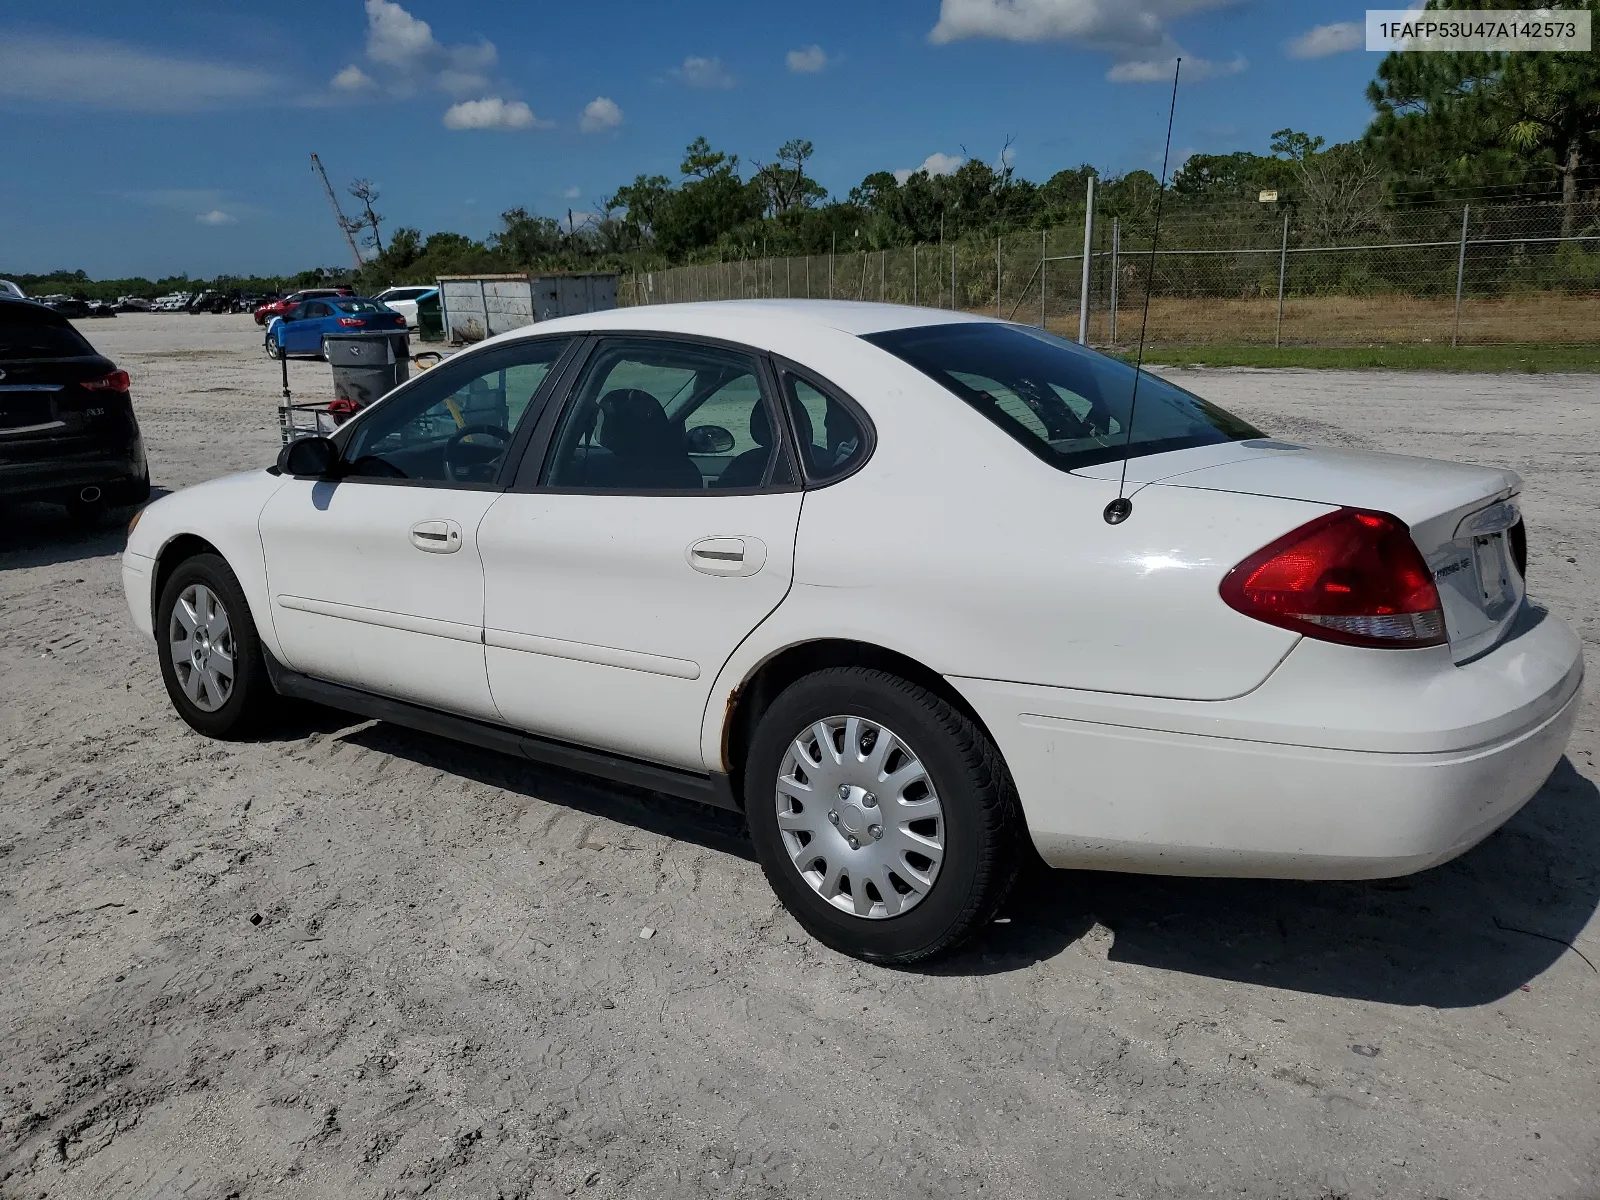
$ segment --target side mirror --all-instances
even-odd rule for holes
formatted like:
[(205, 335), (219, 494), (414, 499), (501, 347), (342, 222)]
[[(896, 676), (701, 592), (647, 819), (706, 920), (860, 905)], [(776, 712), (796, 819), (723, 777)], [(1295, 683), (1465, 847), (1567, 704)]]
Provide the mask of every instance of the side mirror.
[(688, 430), (685, 439), (689, 454), (712, 455), (725, 454), (735, 447), (735, 439), (731, 432), (721, 426), (705, 425)]
[(308, 436), (292, 441), (283, 447), (278, 457), (277, 466), (283, 475), (295, 477), (325, 478), (332, 475), (339, 461), (339, 452), (332, 440), (321, 436)]

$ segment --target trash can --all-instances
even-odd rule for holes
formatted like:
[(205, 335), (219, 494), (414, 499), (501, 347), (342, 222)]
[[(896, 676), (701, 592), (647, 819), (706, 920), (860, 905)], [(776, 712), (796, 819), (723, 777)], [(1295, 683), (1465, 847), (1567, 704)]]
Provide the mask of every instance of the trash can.
[(328, 360), (332, 369), (335, 399), (348, 401), (361, 408), (381, 398), (409, 377), (409, 338), (406, 332), (371, 332), (327, 335), (324, 342)]
[(417, 318), (416, 322), (420, 339), (425, 342), (444, 341), (444, 331), (440, 295), (436, 289), (419, 299), (416, 306)]

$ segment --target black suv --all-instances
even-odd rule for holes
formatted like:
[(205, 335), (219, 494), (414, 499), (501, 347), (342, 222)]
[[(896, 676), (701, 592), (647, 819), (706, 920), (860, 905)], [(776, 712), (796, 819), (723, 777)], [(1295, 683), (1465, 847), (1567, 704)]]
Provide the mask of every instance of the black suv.
[(0, 501), (41, 500), (64, 504), (75, 516), (90, 517), (112, 506), (143, 503), (149, 496), (149, 474), (142, 439), (129, 397), (129, 375), (97, 353), (63, 316), (42, 304), (0, 297)]

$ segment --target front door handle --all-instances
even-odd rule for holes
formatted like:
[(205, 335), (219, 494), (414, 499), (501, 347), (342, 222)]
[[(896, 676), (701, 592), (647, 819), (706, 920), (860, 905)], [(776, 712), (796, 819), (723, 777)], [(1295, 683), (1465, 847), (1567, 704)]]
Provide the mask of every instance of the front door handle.
[(702, 573), (715, 576), (736, 577), (753, 575), (763, 568), (767, 554), (766, 545), (755, 537), (720, 536), (699, 539), (687, 548), (686, 557), (691, 567)]
[(453, 553), (459, 550), (462, 544), (461, 526), (453, 520), (436, 519), (419, 522), (411, 528), (410, 537), (412, 544), (418, 549), (428, 553)]

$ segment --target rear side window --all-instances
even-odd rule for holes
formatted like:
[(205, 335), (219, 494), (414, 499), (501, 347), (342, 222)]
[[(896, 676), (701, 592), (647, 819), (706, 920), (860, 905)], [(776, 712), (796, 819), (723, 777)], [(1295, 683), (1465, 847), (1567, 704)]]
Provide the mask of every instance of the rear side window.
[(926, 326), (871, 335), (864, 338), (934, 378), (1037, 456), (1063, 470), (1120, 459), (1125, 452), (1131, 457), (1263, 436), (1248, 423), (1147, 371), (1139, 375), (1138, 400), (1131, 439), (1127, 424), (1136, 373), (1130, 365), (1028, 327), (987, 321)]
[(813, 483), (828, 483), (855, 470), (868, 451), (867, 437), (860, 421), (843, 402), (795, 373), (785, 370), (781, 374), (783, 392), (795, 430), (807, 477)]
[(0, 304), (0, 360), (91, 356), (96, 353), (87, 342), (64, 318), (49, 310), (21, 304)]

